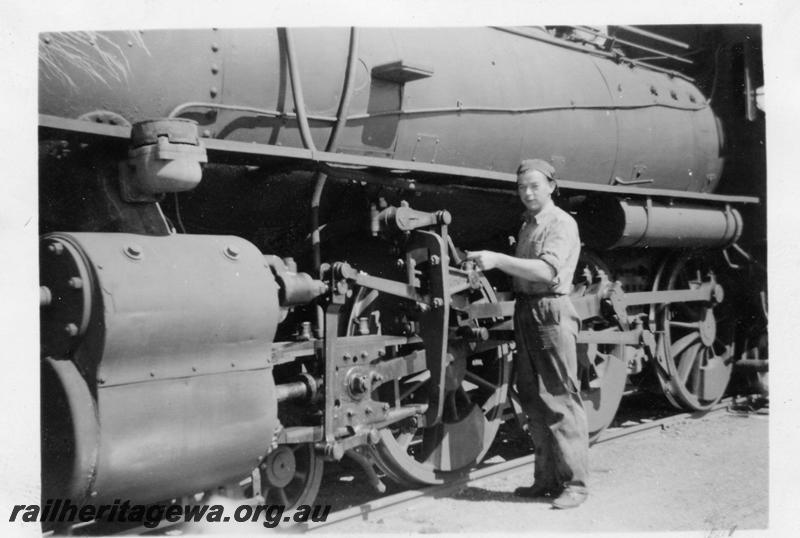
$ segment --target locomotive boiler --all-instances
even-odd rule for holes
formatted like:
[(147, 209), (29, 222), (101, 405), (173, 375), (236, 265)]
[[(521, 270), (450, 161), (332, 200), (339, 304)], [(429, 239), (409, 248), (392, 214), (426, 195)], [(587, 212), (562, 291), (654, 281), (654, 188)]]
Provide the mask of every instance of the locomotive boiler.
[[(178, 498), (221, 487), (288, 505), (311, 501), (319, 488), (323, 462), (353, 457), (380, 491), (383, 477), (411, 485), (436, 483), (482, 459), (509, 409), (514, 409), (512, 297), (501, 275), (483, 274), (464, 260), (464, 249), (507, 249), (520, 224), (513, 172), (520, 159), (539, 156), (553, 163), (560, 179), (558, 203), (576, 216), (584, 246), (572, 298), (580, 317), (581, 387), (594, 438), (611, 422), (625, 390), (657, 387), (678, 407), (707, 410), (724, 395), (735, 361), (765, 368), (763, 357), (753, 357), (754, 330), (742, 337), (740, 325), (764, 326), (755, 261), (739, 244), (758, 200), (750, 190), (720, 192), (741, 159), (726, 149), (745, 135), (724, 131), (732, 103), (715, 108), (687, 71), (671, 67), (687, 58), (663, 51), (664, 64), (644, 61), (631, 51), (652, 48), (622, 39), (627, 33), (681, 49), (689, 45), (639, 28), (528, 28), (199, 30), (42, 34), (40, 52), (40, 177), (43, 495), (96, 503), (122, 498), (146, 503)], [(746, 80), (756, 83), (751, 63)]]

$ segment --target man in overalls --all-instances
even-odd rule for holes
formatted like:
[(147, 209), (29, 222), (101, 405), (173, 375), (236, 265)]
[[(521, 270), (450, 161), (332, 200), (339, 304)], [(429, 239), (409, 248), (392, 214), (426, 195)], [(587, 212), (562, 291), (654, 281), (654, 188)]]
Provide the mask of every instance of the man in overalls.
[(527, 414), (536, 454), (533, 486), (516, 489), (515, 494), (524, 497), (555, 497), (551, 506), (562, 509), (578, 507), (587, 498), (588, 452), (588, 430), (586, 416), (580, 396), (577, 374), (576, 338), (579, 327), (579, 318), (569, 298), (569, 294), (580, 251), (580, 241), (576, 222), (570, 215), (555, 205), (551, 197), (557, 187), (552, 165), (540, 158), (522, 161), (517, 171), (518, 194), (526, 208), (525, 222), (520, 231), (515, 256), (489, 251), (469, 252), (468, 257), (483, 271), (496, 268), (512, 276), (516, 300), (514, 323), (517, 346), (515, 362), (517, 388), (523, 409)]

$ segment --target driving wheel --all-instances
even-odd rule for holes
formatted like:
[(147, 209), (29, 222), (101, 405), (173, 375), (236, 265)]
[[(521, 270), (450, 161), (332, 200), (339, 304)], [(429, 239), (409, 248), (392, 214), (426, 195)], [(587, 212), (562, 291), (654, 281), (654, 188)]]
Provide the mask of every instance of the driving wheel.
[[(376, 465), (395, 481), (404, 485), (436, 484), (446, 480), (448, 474), (474, 465), (479, 462), (491, 445), (501, 422), (506, 399), (511, 362), (510, 350), (507, 345), (485, 347), (478, 343), (454, 337), (448, 346), (448, 363), (446, 369), (442, 420), (436, 424), (422, 424), (423, 416), (409, 418), (380, 430), (380, 441), (372, 447), (371, 456)], [(409, 322), (401, 313), (394, 298), (363, 288), (356, 293), (351, 311), (348, 334), (356, 334), (366, 324), (374, 331), (390, 334), (409, 333)], [(428, 370), (382, 385), (373, 395), (374, 399), (383, 401), (394, 407), (426, 403)], [(486, 279), (482, 277), (479, 288), (458, 292), (462, 300), (451, 302), (457, 304), (497, 301), (494, 292)], [(492, 319), (476, 322), (454, 306), (450, 316), (451, 334), (465, 326), (477, 329), (492, 323)], [(400, 353), (410, 352), (414, 349), (403, 349)]]

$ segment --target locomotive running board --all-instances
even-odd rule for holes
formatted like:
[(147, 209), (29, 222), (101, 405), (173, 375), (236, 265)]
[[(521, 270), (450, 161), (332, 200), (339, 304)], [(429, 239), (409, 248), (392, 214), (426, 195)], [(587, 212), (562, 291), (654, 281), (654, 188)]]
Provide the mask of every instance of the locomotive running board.
[[(392, 181), (405, 184), (409, 189), (420, 188), (426, 183), (436, 185), (437, 190), (445, 186), (452, 186), (452, 179), (459, 178), (466, 187), (498, 188), (509, 191), (516, 184), (516, 176), (510, 173), (440, 164), (415, 162), (368, 156), (327, 152), (316, 150), (206, 138), (201, 138), (207, 150), (209, 162), (246, 165), (295, 162), (298, 168), (310, 170), (321, 170), (330, 176), (374, 182), (385, 182), (387, 177)], [(616, 186), (559, 179), (559, 185), (562, 190), (587, 191), (621, 195), (690, 200), (701, 200), (707, 203), (736, 204), (760, 203), (757, 197), (728, 195), (649, 188)], [(92, 140), (123, 144), (127, 147), (130, 136), (130, 127), (109, 125), (40, 114), (39, 119), (40, 135), (74, 138), (84, 141)]]

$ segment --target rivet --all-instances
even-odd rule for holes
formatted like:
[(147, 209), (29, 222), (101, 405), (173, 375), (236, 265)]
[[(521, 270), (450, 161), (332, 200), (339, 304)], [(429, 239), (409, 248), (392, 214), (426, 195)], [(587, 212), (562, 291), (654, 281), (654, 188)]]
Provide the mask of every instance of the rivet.
[(70, 287), (74, 289), (80, 289), (83, 287), (83, 283), (81, 278), (77, 277), (73, 277), (69, 279), (68, 283), (69, 287)]
[(235, 259), (234, 260), (238, 258), (240, 254), (240, 252), (239, 248), (235, 245), (227, 245), (224, 251), (224, 254), (231, 259)]
[(211, 87), (209, 91), (211, 97), (216, 97), (218, 94), (218, 89), (215, 87)]
[(219, 50), (219, 45), (216, 43), (212, 43), (211, 46), (211, 50), (214, 52), (218, 52)]
[(58, 243), (52, 243), (48, 245), (48, 251), (56, 255), (60, 255), (62, 254), (64, 250), (64, 246), (62, 244)]
[(52, 39), (48, 36), (47, 36), (43, 39), (46, 44), (50, 44), (52, 41)]
[(151, 371), (152, 372), (149, 372), (150, 377), (155, 377), (155, 373)]
[(76, 336), (78, 333), (78, 329), (77, 325), (73, 323), (68, 323), (70, 324), (65, 325), (65, 332), (70, 336)]
[(142, 248), (137, 244), (130, 244), (126, 246), (124, 251), (126, 255), (133, 259), (140, 259), (142, 255)]
[(212, 136), (211, 132), (209, 129), (205, 129), (202, 133), (202, 137), (209, 138)]
[(98, 384), (105, 384), (105, 379), (103, 378), (98, 378), (97, 381)]
[(219, 72), (219, 68), (217, 64), (212, 64), (211, 66), (211, 70), (212, 74), (216, 74)]

